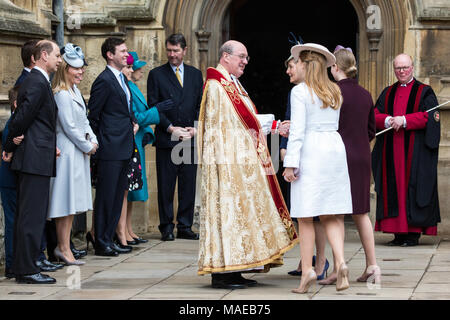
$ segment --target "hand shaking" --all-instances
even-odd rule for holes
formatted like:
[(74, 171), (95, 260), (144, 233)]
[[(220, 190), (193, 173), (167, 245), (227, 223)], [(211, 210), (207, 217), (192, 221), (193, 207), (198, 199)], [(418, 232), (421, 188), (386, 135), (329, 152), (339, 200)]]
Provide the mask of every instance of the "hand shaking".
[(279, 134), (284, 137), (287, 138), (289, 135), (290, 124), (290, 120), (285, 120), (279, 125), (278, 130)]

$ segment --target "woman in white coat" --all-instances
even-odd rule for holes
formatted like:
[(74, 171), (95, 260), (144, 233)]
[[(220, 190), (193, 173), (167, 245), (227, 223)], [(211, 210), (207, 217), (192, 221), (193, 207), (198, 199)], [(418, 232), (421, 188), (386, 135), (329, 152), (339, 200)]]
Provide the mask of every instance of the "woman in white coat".
[(290, 50), (297, 62), (297, 69), (302, 80), (291, 92), (291, 123), (286, 155), (284, 159), (285, 170), (283, 174), (286, 181), (291, 182), (291, 216), (298, 218), (299, 224), (300, 246), (302, 258), (302, 277), (299, 287), (292, 291), (296, 293), (306, 293), (310, 285), (316, 280), (317, 276), (313, 270), (311, 261), (313, 255), (315, 234), (313, 224), (313, 217), (320, 216), (320, 220), (324, 227), (337, 264), (338, 275), (336, 290), (343, 290), (349, 287), (348, 278), (348, 270), (344, 258), (344, 226), (338, 215), (352, 213), (352, 203), (349, 177), (346, 159), (346, 151), (341, 137), (337, 131), (339, 120), (339, 109), (342, 103), (341, 91), (338, 86), (330, 81), (327, 74), (327, 68), (335, 64), (335, 57), (323, 46), (311, 43), (295, 46)]
[(81, 94), (77, 86), (81, 80), (85, 63), (82, 49), (69, 43), (64, 48), (63, 61), (58, 70), (53, 81), (52, 87), (58, 108), (58, 115), (56, 131), (57, 135), (57, 146), (61, 152), (56, 164), (56, 177), (51, 179), (50, 188), (50, 200), (48, 212), (48, 219), (55, 219), (58, 242), (58, 246), (53, 250), (56, 258), (63, 261), (68, 265), (74, 264), (79, 265), (85, 262), (75, 259), (70, 248), (70, 233), (74, 216), (76, 214), (92, 210), (92, 201), (89, 156), (95, 153), (98, 147), (98, 142), (95, 135), (90, 127), (86, 114), (86, 107)]

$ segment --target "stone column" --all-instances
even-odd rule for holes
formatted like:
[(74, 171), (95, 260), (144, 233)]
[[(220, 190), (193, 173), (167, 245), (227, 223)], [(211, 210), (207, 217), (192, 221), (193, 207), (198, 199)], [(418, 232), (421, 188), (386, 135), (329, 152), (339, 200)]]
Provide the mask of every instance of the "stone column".
[(200, 59), (200, 70), (201, 70), (204, 77), (206, 77), (206, 73), (208, 65), (208, 56), (209, 46), (208, 48), (209, 43), (209, 39), (211, 35), (211, 32), (207, 31), (202, 28), (202, 29), (196, 32), (196, 34), (198, 38), (199, 45)]
[[(377, 58), (379, 47), (380, 40), (383, 33), (382, 29), (376, 29), (370, 30), (368, 29), (366, 30), (369, 43), (369, 86), (368, 90), (372, 93), (377, 92)], [(374, 97), (375, 100), (378, 97)]]

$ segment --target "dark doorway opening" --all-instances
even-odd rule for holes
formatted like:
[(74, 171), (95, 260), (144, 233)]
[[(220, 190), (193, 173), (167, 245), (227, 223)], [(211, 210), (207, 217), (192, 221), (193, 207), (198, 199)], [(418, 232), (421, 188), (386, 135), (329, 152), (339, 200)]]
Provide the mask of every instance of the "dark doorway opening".
[(322, 0), (316, 1), (297, 1), (233, 0), (224, 19), (223, 37), (225, 41), (231, 39), (240, 41), (246, 45), (251, 60), (247, 66), (244, 74), (240, 79), (257, 107), (259, 113), (273, 113), (277, 119), (284, 119), (288, 92), (292, 87), (285, 72), (284, 61), (289, 57), (291, 45), (288, 41), (289, 32), (293, 32), (296, 36), (300, 35), (305, 43), (312, 42), (324, 45), (332, 52), (338, 44), (351, 48), (358, 58), (357, 42), (358, 30), (358, 20), (355, 10), (349, 1)]

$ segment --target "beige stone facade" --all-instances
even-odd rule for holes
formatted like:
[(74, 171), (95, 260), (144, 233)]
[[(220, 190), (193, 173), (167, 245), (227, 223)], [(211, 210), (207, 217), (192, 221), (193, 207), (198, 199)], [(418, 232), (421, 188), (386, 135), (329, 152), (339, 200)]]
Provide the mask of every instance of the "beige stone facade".
[[(223, 32), (225, 20), (233, 0), (65, 0), (64, 5), (65, 42), (77, 43), (84, 49), (89, 65), (86, 76), (80, 88), (87, 100), (92, 82), (106, 65), (99, 51), (103, 40), (110, 36), (124, 37), (129, 48), (139, 53), (140, 59), (147, 61), (146, 73), (152, 68), (166, 62), (164, 43), (166, 37), (173, 32), (182, 32), (186, 37), (189, 48), (186, 61), (202, 70), (204, 75), (207, 67), (217, 65), (219, 47), (226, 37)], [(356, 12), (359, 26), (357, 44), (359, 50), (360, 84), (369, 90), (375, 100), (384, 87), (394, 82), (392, 61), (396, 54), (405, 52), (414, 57), (415, 75), (419, 80), (432, 85), (441, 103), (450, 99), (450, 66), (448, 59), (450, 52), (450, 3), (446, 0), (348, 0)], [(30, 38), (54, 38), (54, 27), (61, 22), (52, 11), (52, 0), (0, 0), (0, 106), (0, 127), (8, 117), (6, 96), (21, 71), (20, 46)], [(439, 228), (441, 234), (450, 234), (450, 200), (447, 196), (450, 190), (450, 105), (442, 109), (442, 133), (439, 168), (439, 188), (442, 222)], [(158, 220), (154, 148), (147, 147), (147, 168), (150, 196), (150, 201), (135, 206), (134, 220), (137, 232), (157, 230)], [(145, 77), (138, 85), (146, 96), (146, 82)], [(245, 0), (234, 0), (245, 4)]]

